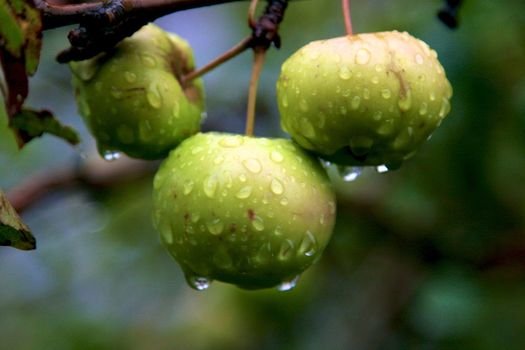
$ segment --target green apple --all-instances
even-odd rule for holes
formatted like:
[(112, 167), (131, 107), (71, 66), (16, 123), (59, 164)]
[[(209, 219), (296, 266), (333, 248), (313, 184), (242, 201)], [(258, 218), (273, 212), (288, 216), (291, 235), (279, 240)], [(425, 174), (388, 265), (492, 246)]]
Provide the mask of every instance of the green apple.
[(204, 94), (202, 82), (199, 78), (186, 83), (181, 83), (181, 78), (194, 69), (194, 62), (191, 48), (187, 42), (174, 34), (170, 34), (150, 23), (142, 28), (129, 38), (125, 39), (112, 51), (84, 61), (71, 63), (73, 82), (80, 112), (97, 141), (100, 153), (110, 155), (116, 151), (121, 151), (132, 157), (148, 159), (163, 158), (183, 140), (199, 131), (204, 107)]
[(330, 182), (318, 159), (314, 157), (289, 140), (260, 138), (220, 133), (200, 133), (186, 140), (173, 151), (163, 163), (154, 180), (154, 223), (163, 243), (182, 268), (190, 284), (197, 289), (205, 289), (212, 279), (234, 284), (245, 289), (267, 288), (279, 285), (281, 289), (291, 288), (299, 275), (320, 257), (331, 236), (335, 219), (335, 195)]
[(411, 157), (449, 113), (452, 88), (438, 59), (436, 52), (425, 43), (404, 32), (391, 31), (342, 37), (310, 43), (291, 56), (283, 65), (277, 85), (278, 108), (281, 114), (281, 126), (303, 147), (317, 153), (326, 159), (341, 165), (361, 166), (366, 165), (385, 165), (390, 168), (396, 168), (405, 160)]

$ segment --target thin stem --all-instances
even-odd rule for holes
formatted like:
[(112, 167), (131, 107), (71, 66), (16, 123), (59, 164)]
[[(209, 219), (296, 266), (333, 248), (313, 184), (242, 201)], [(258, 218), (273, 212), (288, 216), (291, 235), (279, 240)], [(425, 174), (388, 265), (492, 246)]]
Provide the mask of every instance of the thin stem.
[(254, 62), (252, 70), (252, 74), (249, 89), (248, 102), (246, 122), (246, 129), (245, 134), (248, 136), (253, 136), (255, 119), (256, 103), (258, 87), (259, 80), (260, 76), (264, 63), (266, 51), (264, 50), (254, 50)]
[(352, 24), (351, 17), (350, 0), (342, 0), (342, 9), (344, 17), (346, 31), (348, 36), (352, 36), (353, 34)]
[(252, 0), (250, 4), (249, 10), (248, 13), (248, 21), (249, 27), (253, 29), (256, 27), (257, 23), (256, 19), (255, 18), (255, 14), (258, 2), (258, 0)]
[(182, 78), (183, 82), (186, 83), (203, 75), (207, 73), (222, 64), (238, 55), (243, 52), (248, 48), (252, 38), (250, 35), (226, 52), (204, 66), (187, 74), (187, 75)]

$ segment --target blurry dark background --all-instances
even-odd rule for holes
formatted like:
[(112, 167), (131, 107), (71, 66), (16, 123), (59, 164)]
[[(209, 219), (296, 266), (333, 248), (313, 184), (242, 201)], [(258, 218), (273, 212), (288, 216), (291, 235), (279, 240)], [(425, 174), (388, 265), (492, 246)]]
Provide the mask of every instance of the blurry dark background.
[[(454, 88), (451, 114), (421, 151), (398, 171), (379, 175), (370, 170), (355, 182), (345, 183), (331, 172), (338, 192), (338, 220), (333, 238), (319, 263), (306, 272), (295, 290), (284, 293), (273, 291), (249, 292), (216, 282), (207, 292), (197, 292), (186, 286), (181, 271), (160, 245), (150, 220), (152, 172), (105, 187), (75, 186), (54, 191), (22, 212), (38, 239), (38, 250), (29, 252), (0, 247), (0, 349), (357, 349), (525, 349), (525, 3), (521, 0), (494, 1), (490, 0), (466, 1), (461, 13), (459, 30), (451, 31), (435, 18), (442, 1), (377, 0), (353, 1), (354, 31), (406, 30), (435, 48)], [(40, 172), (97, 161), (93, 143), (78, 115), (72, 94), (69, 69), (54, 62), (54, 55), (66, 45), (67, 28), (45, 32), (43, 57), (37, 75), (32, 79), (29, 106), (52, 109), (58, 117), (83, 132), (83, 143), (75, 149), (47, 135), (18, 152), (3, 116), (0, 120), (0, 187), (9, 190)], [(270, 52), (261, 82), (256, 133), (262, 136), (284, 136), (279, 126), (274, 87), (283, 60), (309, 41), (343, 35), (344, 27), (337, 0), (292, 1), (282, 26), (283, 48)], [(158, 20), (157, 24), (190, 40), (200, 67), (248, 34), (246, 23), (247, 1), (178, 13)], [(206, 76), (208, 118), (203, 128), (242, 133), (251, 58), (248, 52)]]

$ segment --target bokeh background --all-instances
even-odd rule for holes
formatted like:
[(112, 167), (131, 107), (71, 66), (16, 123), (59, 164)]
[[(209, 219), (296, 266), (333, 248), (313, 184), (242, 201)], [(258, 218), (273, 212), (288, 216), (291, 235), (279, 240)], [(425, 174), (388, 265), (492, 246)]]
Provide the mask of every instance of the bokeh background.
[[(338, 192), (338, 218), (334, 236), (319, 263), (305, 273), (296, 289), (286, 293), (274, 291), (248, 292), (217, 282), (206, 292), (189, 289), (178, 266), (160, 245), (150, 217), (152, 178), (157, 163), (135, 164), (139, 170), (134, 176), (103, 177), (121, 162), (105, 163), (95, 154), (93, 143), (78, 115), (71, 90), (69, 69), (54, 62), (55, 53), (66, 46), (67, 28), (45, 32), (43, 57), (37, 74), (31, 81), (30, 106), (51, 109), (63, 122), (79, 129), (84, 139), (76, 149), (49, 135), (34, 141), (18, 152), (3, 115), (0, 119), (0, 188), (14, 190), (39, 174), (89, 167), (95, 179), (53, 189), (21, 213), (38, 240), (38, 250), (29, 252), (0, 247), (0, 349), (488, 349), (525, 349), (525, 3), (521, 0), (494, 1), (488, 0), (464, 1), (459, 30), (449, 31), (435, 16), (443, 1), (357, 0), (353, 2), (354, 31), (406, 30), (435, 48), (454, 88), (451, 114), (421, 151), (399, 170), (382, 175), (369, 170), (355, 182), (345, 183), (333, 171), (331, 175)], [(270, 52), (261, 82), (256, 133), (263, 136), (285, 137), (279, 126), (274, 87), (281, 64), (289, 55), (309, 41), (343, 35), (344, 27), (338, 0), (292, 1), (282, 26), (283, 48)], [(158, 24), (189, 39), (200, 67), (247, 35), (246, 19), (247, 1), (182, 12), (157, 20)], [(243, 132), (251, 56), (248, 52), (205, 76), (208, 114), (204, 129)]]

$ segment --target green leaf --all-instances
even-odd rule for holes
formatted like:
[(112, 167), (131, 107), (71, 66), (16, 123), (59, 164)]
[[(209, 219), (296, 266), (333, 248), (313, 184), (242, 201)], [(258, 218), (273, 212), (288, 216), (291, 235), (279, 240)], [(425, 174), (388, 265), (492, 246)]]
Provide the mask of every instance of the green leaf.
[(29, 228), (24, 224), (1, 190), (0, 191), (0, 246), (9, 246), (23, 250), (31, 250), (36, 248), (36, 240), (32, 235)]
[(19, 113), (14, 116), (11, 121), (11, 127), (18, 130), (19, 136), (20, 134), (25, 144), (34, 138), (39, 137), (46, 133), (54, 135), (73, 145), (79, 144), (80, 139), (76, 131), (71, 127), (62, 125), (49, 111), (37, 111), (26, 109), (22, 109)]
[(42, 22), (40, 10), (36, 9), (32, 1), (26, 0), (0, 0), (0, 46), (6, 49), (12, 56), (25, 63), (26, 71), (28, 75), (34, 74), (38, 65), (40, 54), (42, 38)]

